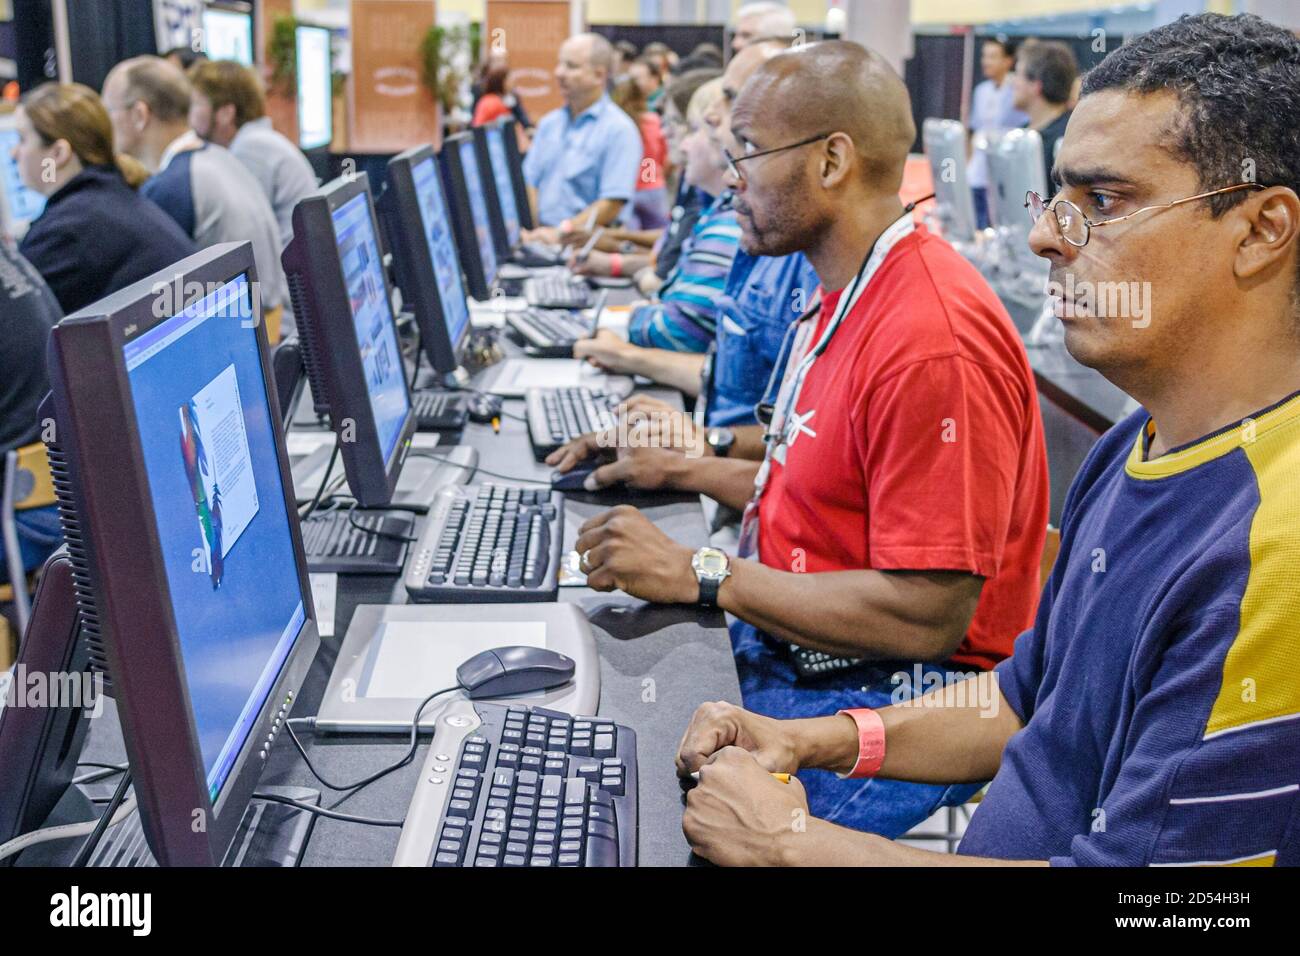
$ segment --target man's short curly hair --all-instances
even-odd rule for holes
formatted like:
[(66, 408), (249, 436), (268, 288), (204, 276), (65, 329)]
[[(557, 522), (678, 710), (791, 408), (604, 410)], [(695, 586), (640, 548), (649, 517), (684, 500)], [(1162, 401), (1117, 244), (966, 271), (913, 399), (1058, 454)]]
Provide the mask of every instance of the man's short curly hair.
[[(1082, 96), (1113, 89), (1142, 94), (1170, 91), (1178, 97), (1183, 113), (1167, 132), (1172, 153), (1196, 167), (1202, 190), (1208, 191), (1252, 180), (1267, 186), (1285, 186), (1300, 194), (1300, 38), (1252, 14), (1229, 16), (1208, 13), (1180, 18), (1136, 37), (1114, 51), (1084, 77)], [(1245, 198), (1249, 192), (1240, 190), (1208, 199), (1215, 218)]]

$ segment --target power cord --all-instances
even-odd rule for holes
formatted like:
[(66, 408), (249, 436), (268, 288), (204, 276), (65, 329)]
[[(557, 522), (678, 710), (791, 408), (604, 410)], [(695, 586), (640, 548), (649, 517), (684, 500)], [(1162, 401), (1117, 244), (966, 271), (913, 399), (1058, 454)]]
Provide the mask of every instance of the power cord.
[(71, 864), (75, 868), (81, 868), (86, 865), (105, 832), (108, 828), (122, 803), (131, 782), (131, 774), (128, 769), (123, 774), (113, 795), (95, 827), (81, 847)]
[[(357, 507), (355, 501), (347, 510), (347, 518), (349, 525), (355, 529), (372, 536), (409, 543), (413, 543), (419, 540), (417, 537), (383, 530), (376, 528), (368, 528), (358, 522), (355, 514)], [(378, 511), (387, 509), (374, 509)]]
[(393, 820), (352, 815), (321, 807), (278, 794), (256, 791), (252, 796), (257, 799), (290, 805), (319, 816), (341, 821), (373, 826), (399, 828), (405, 825), (405, 820)]
[[(93, 820), (76, 823), (54, 826), (30, 832), (14, 838), (0, 845), (0, 862), (21, 852), (32, 846), (64, 839), (70, 839), (89, 834), (97, 828), (102, 820)], [(115, 825), (126, 819), (137, 807), (134, 795), (119, 807), (108, 822), (109, 826)]]
[(323, 497), (340, 450), (340, 444), (336, 435), (329, 461), (322, 477), (321, 483), (315, 496), (305, 510), (299, 514), (300, 521), (305, 520), (314, 512), (319, 505)]

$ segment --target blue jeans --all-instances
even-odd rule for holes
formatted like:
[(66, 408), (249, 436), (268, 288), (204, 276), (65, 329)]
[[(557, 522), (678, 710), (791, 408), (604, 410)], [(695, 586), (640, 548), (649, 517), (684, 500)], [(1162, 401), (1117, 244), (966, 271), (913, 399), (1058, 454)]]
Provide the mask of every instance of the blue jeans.
[(984, 187), (971, 187), (973, 207), (976, 219), (976, 228), (980, 230), (988, 228), (991, 224), (988, 203), (988, 189)]
[[(29, 571), (44, 563), (48, 556), (62, 544), (63, 540), (56, 505), (48, 507), (17, 512), (16, 519), (24, 570)], [(3, 535), (0, 535), (0, 583), (9, 583), (8, 565)]]
[[(822, 680), (810, 682), (798, 678), (786, 643), (778, 641), (744, 622), (731, 619), (730, 634), (745, 708), (768, 716), (785, 719), (827, 716), (841, 709), (887, 706), (912, 685), (890, 679), (900, 670), (912, 675), (918, 665), (924, 674), (951, 672), (941, 665), (890, 662), (864, 664)], [(840, 779), (833, 771), (801, 770), (798, 776), (806, 789), (812, 815), (851, 828), (896, 839), (932, 815), (938, 808), (965, 803), (983, 784), (932, 785), (882, 779)]]

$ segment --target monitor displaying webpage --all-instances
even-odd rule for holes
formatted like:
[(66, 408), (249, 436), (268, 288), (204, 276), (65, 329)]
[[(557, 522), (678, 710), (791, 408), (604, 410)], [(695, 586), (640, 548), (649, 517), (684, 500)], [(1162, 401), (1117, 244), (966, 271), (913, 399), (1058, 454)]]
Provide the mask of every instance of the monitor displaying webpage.
[(424, 230), (442, 305), (443, 317), (451, 343), (455, 345), (459, 342), (469, 323), (470, 317), (451, 225), (443, 200), (436, 161), (430, 156), (413, 166), (412, 173)]
[(333, 212), (334, 230), (367, 386), (369, 399), (383, 460), (389, 462), (399, 439), (410, 405), (391, 307), (387, 295), (382, 262), (367, 194), (363, 191)]
[(275, 439), (276, 426), (263, 377), (247, 276), (241, 274), (125, 345), (123, 353), (196, 732), (210, 798), (216, 800), (306, 620), (306, 602), (301, 590)]

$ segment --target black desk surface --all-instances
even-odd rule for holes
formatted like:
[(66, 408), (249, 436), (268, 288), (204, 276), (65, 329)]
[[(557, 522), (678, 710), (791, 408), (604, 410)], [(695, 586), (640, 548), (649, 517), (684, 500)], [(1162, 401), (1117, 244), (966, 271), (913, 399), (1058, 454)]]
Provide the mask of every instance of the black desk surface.
[[(561, 588), (560, 600), (578, 602), (586, 611), (595, 631), (601, 671), (600, 715), (630, 727), (637, 733), (639, 772), (639, 862), (644, 865), (687, 865), (690, 853), (680, 828), (682, 804), (673, 764), (677, 743), (697, 705), (718, 698), (740, 703), (739, 686), (722, 613), (686, 607), (652, 606), (622, 593), (602, 594), (583, 588)], [(406, 603), (406, 596), (396, 576), (339, 576), (334, 637), (325, 638), (299, 696), (294, 717), (314, 715), (355, 608), (361, 604)], [(304, 861), (305, 865), (388, 866), (397, 846), (399, 830), (318, 818)], [(408, 744), (396, 737), (299, 735), (321, 775), (339, 781), (357, 779), (399, 758)], [(503, 417), (499, 435), (487, 425), (468, 424), (460, 440), (479, 449), (481, 468), (514, 477), (547, 480), (551, 469), (534, 461), (524, 421)], [(323, 805), (353, 814), (389, 819), (403, 818), (428, 746), (425, 737), (413, 762), (347, 798), (323, 789)], [(698, 497), (645, 496), (627, 501), (639, 505), (657, 526), (681, 543), (697, 548), (707, 543), (707, 531)], [(319, 787), (286, 735), (281, 735), (269, 760), (262, 784)], [(115, 714), (110, 705), (92, 729), (83, 760), (122, 761), (124, 753)], [(581, 496), (567, 499), (565, 529), (566, 544), (571, 544), (582, 522), (621, 501), (616, 497)], [(523, 400), (507, 401), (505, 411), (523, 417)], [(676, 392), (650, 390), (665, 400), (677, 400)], [(471, 481), (501, 481), (480, 474)]]

